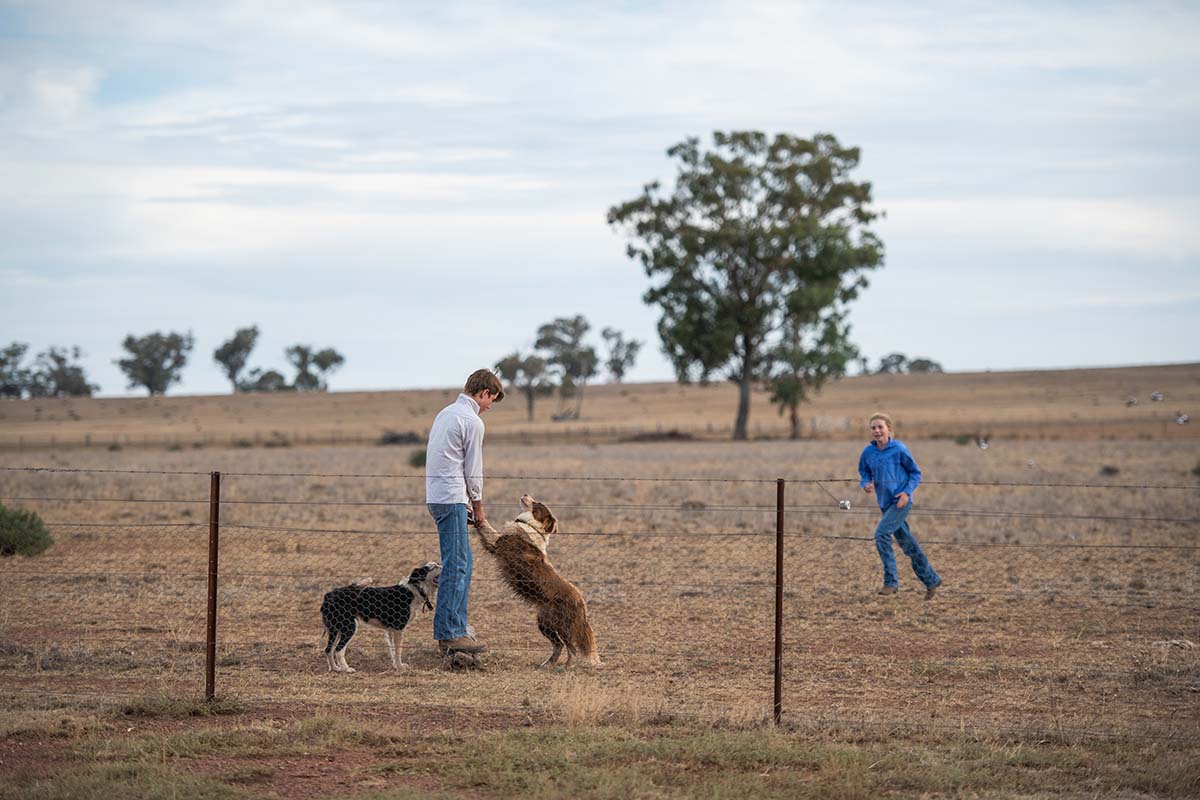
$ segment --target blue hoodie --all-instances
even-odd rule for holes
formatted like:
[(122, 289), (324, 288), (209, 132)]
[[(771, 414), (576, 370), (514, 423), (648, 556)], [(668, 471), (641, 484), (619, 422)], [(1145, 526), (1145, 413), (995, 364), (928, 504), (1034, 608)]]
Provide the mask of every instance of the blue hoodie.
[(907, 447), (901, 442), (892, 438), (882, 450), (872, 442), (865, 447), (860, 457), (858, 469), (861, 477), (860, 488), (865, 488), (869, 482), (873, 484), (880, 509), (886, 509), (895, 503), (897, 495), (902, 492), (907, 493), (911, 501), (914, 492), (921, 481), (921, 472)]

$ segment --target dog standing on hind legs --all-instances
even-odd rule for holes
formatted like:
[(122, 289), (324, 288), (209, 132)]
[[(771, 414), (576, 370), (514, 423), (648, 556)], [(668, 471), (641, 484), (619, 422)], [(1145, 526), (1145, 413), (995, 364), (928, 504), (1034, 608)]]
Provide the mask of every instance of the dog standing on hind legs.
[(590, 624), (584, 598), (576, 586), (561, 576), (548, 559), (546, 553), (550, 535), (558, 531), (557, 519), (546, 505), (525, 494), (520, 500), (523, 511), (515, 520), (506, 523), (502, 532), (498, 532), (486, 521), (474, 526), (485, 550), (495, 557), (504, 581), (515, 594), (538, 609), (537, 619), (539, 631), (550, 641), (553, 651), (540, 666), (555, 666), (564, 648), (567, 652), (566, 666), (572, 666), (577, 656), (584, 663), (595, 666), (600, 664), (593, 630)]
[(401, 650), (404, 631), (417, 612), (422, 608), (432, 611), (441, 568), (437, 562), (429, 562), (412, 570), (408, 577), (393, 586), (371, 587), (368, 580), (333, 589), (324, 596), (321, 608), (322, 620), (329, 637), (325, 650), (329, 671), (334, 672), (352, 673), (356, 671), (346, 663), (345, 649), (356, 632), (358, 620), (384, 630), (392, 670), (399, 670), (408, 666), (403, 663)]

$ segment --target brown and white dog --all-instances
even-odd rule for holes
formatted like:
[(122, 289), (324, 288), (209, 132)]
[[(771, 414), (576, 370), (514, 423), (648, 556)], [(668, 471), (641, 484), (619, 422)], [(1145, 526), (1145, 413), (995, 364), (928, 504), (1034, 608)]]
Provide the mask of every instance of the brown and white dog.
[(539, 629), (552, 645), (552, 653), (541, 666), (556, 665), (563, 649), (567, 650), (566, 666), (572, 666), (576, 657), (588, 665), (599, 665), (594, 633), (590, 625), (585, 601), (578, 588), (559, 574), (547, 557), (548, 538), (558, 530), (557, 519), (546, 505), (525, 494), (520, 500), (523, 511), (515, 520), (506, 523), (502, 532), (498, 532), (486, 521), (475, 527), (485, 550), (495, 557), (504, 581), (515, 594), (538, 609), (537, 620)]

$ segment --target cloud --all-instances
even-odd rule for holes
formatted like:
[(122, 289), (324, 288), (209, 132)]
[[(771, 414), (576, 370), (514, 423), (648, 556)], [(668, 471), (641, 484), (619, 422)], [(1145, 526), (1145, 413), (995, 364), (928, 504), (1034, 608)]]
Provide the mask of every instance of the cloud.
[(1200, 217), (1200, 198), (1137, 198), (1113, 199), (1063, 198), (1032, 196), (986, 196), (982, 197), (928, 198), (902, 198), (887, 202), (887, 219), (880, 226), (881, 230), (902, 232), (902, 236), (967, 245), (974, 249), (998, 249), (1008, 253), (1067, 252), (1122, 255), (1139, 259), (1177, 263), (1200, 260), (1200, 229), (1193, 222)]
[(81, 67), (73, 69), (57, 70), (38, 69), (29, 78), (29, 91), (37, 109), (62, 122), (75, 122), (82, 116), (100, 79), (100, 70), (88, 67)]

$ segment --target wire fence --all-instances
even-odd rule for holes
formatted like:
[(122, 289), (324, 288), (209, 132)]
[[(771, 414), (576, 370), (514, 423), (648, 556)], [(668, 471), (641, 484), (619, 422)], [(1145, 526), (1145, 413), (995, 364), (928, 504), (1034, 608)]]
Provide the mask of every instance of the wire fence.
[[(40, 556), (0, 558), (0, 668), (20, 692), (199, 695), (213, 691), (268, 703), (435, 704), (454, 713), (548, 713), (572, 720), (611, 715), (873, 721), (901, 726), (1075, 731), (1200, 739), (1196, 704), (1200, 690), (1200, 491), (1182, 483), (927, 481), (909, 522), (944, 583), (930, 601), (899, 550), (899, 593), (880, 596), (881, 570), (872, 530), (880, 513), (854, 479), (823, 477), (798, 479), (513, 474), (488, 477), (489, 516), (498, 526), (522, 512), (515, 499), (526, 492), (548, 503), (560, 523), (546, 550), (552, 564), (585, 598), (602, 666), (538, 670), (554, 649), (535, 608), (515, 597), (498, 560), (475, 542), (469, 618), (489, 648), (475, 671), (451, 675), (432, 638), (432, 616), (411, 587), (407, 598), (386, 591), (439, 557), (438, 537), (424, 502), (423, 475), (384, 472), (224, 472), (215, 498), (213, 474), (201, 471), (0, 468), (0, 504), (38, 511), (55, 542)], [(360, 622), (340, 661), (325, 654), (330, 591), (358, 583), (406, 605), (407, 634), (399, 643)], [(360, 586), (334, 614), (371, 611)]]

